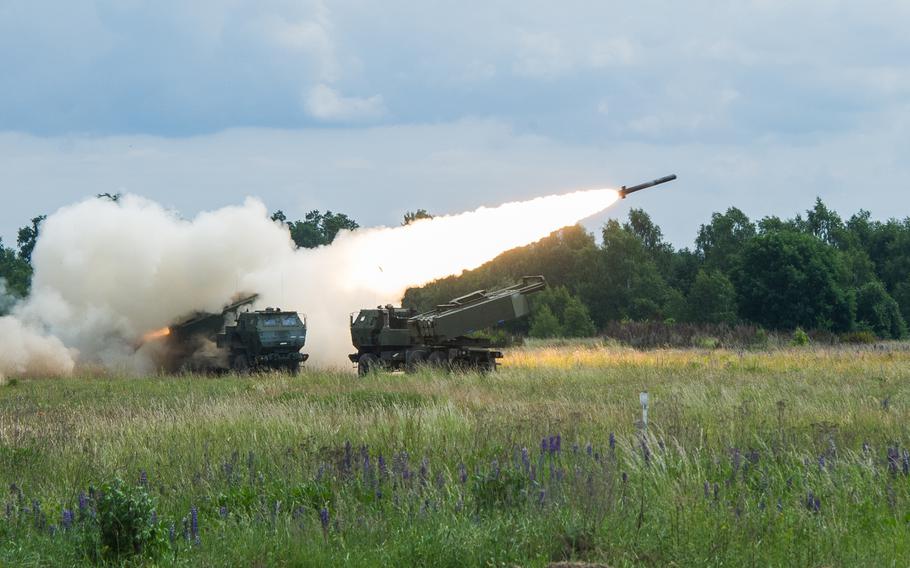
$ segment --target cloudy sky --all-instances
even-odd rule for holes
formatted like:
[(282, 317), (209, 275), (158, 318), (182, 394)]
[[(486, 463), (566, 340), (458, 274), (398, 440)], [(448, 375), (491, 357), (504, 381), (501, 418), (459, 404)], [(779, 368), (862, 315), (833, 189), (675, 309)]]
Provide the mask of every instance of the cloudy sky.
[[(768, 214), (787, 216), (809, 207), (817, 195), (844, 214), (866, 207), (878, 218), (910, 216), (910, 3), (900, 0), (866, 3), (831, 0), (576, 2), (226, 1), (0, 1), (0, 235), (7, 244), (29, 218), (99, 192), (133, 192), (155, 199), (187, 216), (255, 195), (294, 218), (314, 208), (346, 212), (364, 225), (397, 224), (404, 211), (421, 207), (440, 214), (579, 188), (627, 185), (674, 172), (681, 178), (672, 186), (638, 195), (607, 213), (619, 217), (629, 205), (647, 208), (676, 245), (688, 245), (712, 211), (735, 205), (756, 217)], [(607, 218), (603, 214), (588, 223), (593, 229)]]

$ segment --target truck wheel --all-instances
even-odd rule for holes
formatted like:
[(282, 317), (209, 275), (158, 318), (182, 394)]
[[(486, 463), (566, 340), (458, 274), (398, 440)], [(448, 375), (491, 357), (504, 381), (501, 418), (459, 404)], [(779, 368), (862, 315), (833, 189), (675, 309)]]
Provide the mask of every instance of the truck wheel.
[(430, 366), (436, 368), (443, 369), (447, 369), (449, 366), (448, 358), (447, 354), (443, 351), (433, 351), (428, 357), (427, 361)]
[(231, 364), (231, 367), (234, 372), (239, 375), (244, 375), (249, 374), (250, 369), (249, 364), (247, 358), (244, 354), (238, 354), (233, 357)]
[(428, 351), (421, 349), (417, 349), (408, 353), (406, 368), (405, 369), (407, 373), (413, 373), (419, 370), (419, 368), (427, 363)]
[(364, 376), (378, 370), (381, 364), (379, 358), (374, 354), (368, 353), (360, 356), (358, 363), (358, 376)]
[(300, 366), (299, 362), (290, 362), (292, 363), (288, 363), (287, 368), (288, 373), (292, 375), (296, 375), (299, 374)]

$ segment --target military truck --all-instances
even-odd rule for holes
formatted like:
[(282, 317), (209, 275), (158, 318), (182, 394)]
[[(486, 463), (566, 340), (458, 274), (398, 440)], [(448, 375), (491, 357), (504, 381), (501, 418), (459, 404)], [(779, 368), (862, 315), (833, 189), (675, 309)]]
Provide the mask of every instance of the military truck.
[(413, 371), (423, 365), (444, 369), (477, 370), (483, 372), (495, 370), (502, 353), (491, 349), (488, 339), (470, 337), (475, 332), (529, 315), (530, 311), (528, 296), (547, 287), (543, 276), (525, 276), (519, 284), (492, 291), (479, 290), (452, 300), (424, 313), (418, 313), (414, 310), (389, 305), (362, 310), (350, 320), (352, 342), (357, 351), (349, 356), (361, 376), (378, 369)]
[(221, 313), (199, 312), (169, 328), (167, 339), (172, 362), (171, 367), (175, 365), (181, 370), (206, 371), (223, 371), (232, 370), (239, 373), (263, 370), (281, 370), (296, 373), (301, 363), (307, 360), (308, 355), (300, 352), (306, 341), (306, 322), (296, 312), (270, 308), (254, 311), (241, 311), (259, 298), (254, 294), (224, 307)]

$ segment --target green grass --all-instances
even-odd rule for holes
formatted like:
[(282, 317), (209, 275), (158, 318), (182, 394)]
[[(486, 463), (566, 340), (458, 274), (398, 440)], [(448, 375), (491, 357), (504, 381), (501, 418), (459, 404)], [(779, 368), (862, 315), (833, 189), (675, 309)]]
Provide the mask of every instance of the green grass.
[[(626, 565), (882, 566), (910, 564), (910, 477), (904, 473), (904, 449), (910, 445), (910, 351), (904, 343), (881, 348), (801, 349), (749, 352), (706, 350), (637, 352), (593, 342), (558, 342), (511, 350), (501, 371), (493, 375), (379, 375), (360, 379), (343, 372), (306, 372), (296, 377), (79, 377), (62, 380), (21, 380), (0, 389), (0, 565), (81, 565), (91, 559), (83, 525), (60, 529), (63, 508), (77, 509), (78, 494), (118, 476), (134, 484), (145, 470), (161, 524), (175, 526), (176, 537), (159, 562), (164, 565), (505, 565), (540, 566), (563, 558)], [(183, 539), (183, 520), (194, 505), (199, 511), (199, 544)], [(649, 432), (640, 434), (638, 393), (645, 388), (651, 393)], [(549, 451), (550, 438), (559, 434), (561, 451)], [(325, 507), (330, 523), (324, 530), (318, 514)]]

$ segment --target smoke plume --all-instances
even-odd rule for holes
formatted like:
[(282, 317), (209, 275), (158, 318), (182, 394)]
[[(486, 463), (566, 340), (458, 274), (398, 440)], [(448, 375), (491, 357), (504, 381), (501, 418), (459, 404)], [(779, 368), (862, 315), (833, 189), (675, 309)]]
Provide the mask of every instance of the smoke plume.
[(13, 316), (1, 319), (0, 335), (15, 351), (0, 346), (0, 371), (9, 374), (69, 374), (77, 352), (80, 362), (99, 363), (107, 367), (147, 371), (154, 369), (145, 349), (136, 350), (141, 337), (149, 331), (164, 327), (197, 310), (217, 311), (238, 293), (260, 293), (257, 307), (276, 306), (308, 315), (307, 365), (347, 366), (345, 355), (351, 351), (347, 315), (363, 307), (399, 302), (404, 289), (484, 264), (507, 249), (527, 244), (606, 208), (618, 198), (614, 190), (592, 190), (540, 198), (420, 221), (404, 227), (366, 229), (340, 233), (331, 245), (314, 249), (296, 249), (285, 226), (270, 219), (263, 203), (253, 199), (185, 220), (148, 199), (129, 195), (118, 201), (89, 199), (61, 209), (45, 221), (33, 255), (35, 270), (31, 296), (14, 308)]

